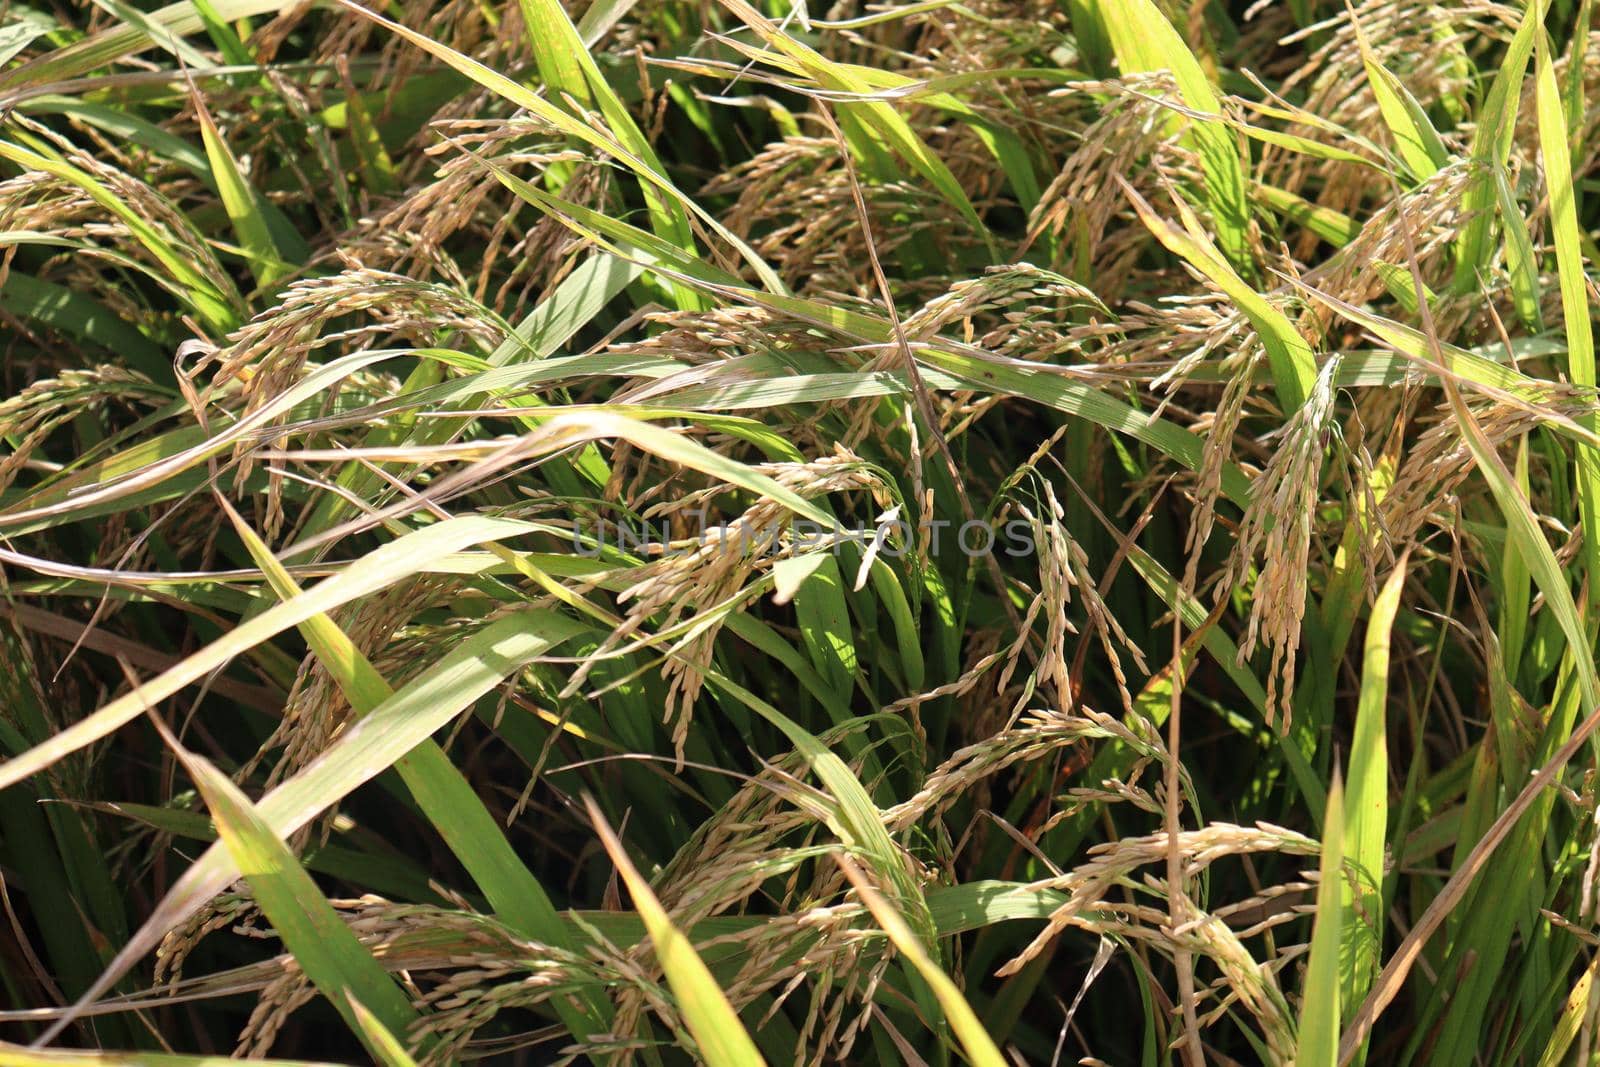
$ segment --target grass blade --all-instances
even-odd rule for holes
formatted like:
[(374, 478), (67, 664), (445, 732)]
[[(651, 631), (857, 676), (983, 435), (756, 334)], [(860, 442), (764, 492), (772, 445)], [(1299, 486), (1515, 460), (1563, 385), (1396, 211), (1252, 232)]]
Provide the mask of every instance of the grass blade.
[(1504, 243), (1506, 262), (1517, 312), (1523, 323), (1535, 331), (1543, 330), (1538, 266), (1527, 225), (1503, 169), (1497, 167), (1494, 178), (1498, 210), (1505, 236)]
[[(426, 815), (504, 921), (530, 939), (561, 948), (570, 948), (567, 932), (543, 886), (519, 858), (463, 774), (432, 739), (422, 741), (394, 764), (404, 782)], [(395, 696), (393, 690), (351, 640), (325, 613), (318, 613), (298, 625), (309, 645), (359, 715), (371, 714)], [(234, 529), (278, 596), (287, 603), (303, 592), (269, 549), (225, 500), (218, 500)], [(576, 1038), (586, 1039), (610, 1017), (609, 1004), (588, 994), (584, 1011), (575, 1010), (563, 999), (556, 1008)]]
[(1297, 1067), (1334, 1067), (1338, 1063), (1341, 1010), (1341, 954), (1343, 950), (1344, 883), (1343, 856), (1345, 800), (1337, 771), (1328, 792), (1328, 803), (1324, 824), (1315, 917), (1298, 1024)]
[(879, 926), (929, 985), (973, 1067), (1004, 1067), (1006, 1061), (959, 989), (951, 979), (930, 957), (892, 903), (867, 881), (866, 876), (847, 855), (840, 853), (835, 857)]
[(1309, 396), (1317, 375), (1316, 361), (1310, 347), (1292, 322), (1245, 282), (1213, 248), (1198, 222), (1180, 201), (1176, 206), (1184, 218), (1185, 228), (1181, 232), (1168, 224), (1125, 182), (1123, 188), (1147, 228), (1171, 251), (1185, 260), (1231, 298), (1257, 331), (1268, 354), (1280, 404), (1286, 415), (1298, 410)]
[(44, 769), (65, 756), (115, 731), (178, 691), (224, 665), (250, 647), (308, 619), (387, 586), (412, 573), (417, 566), (471, 546), (510, 537), (528, 530), (525, 524), (485, 518), (469, 517), (445, 521), (397, 539), (298, 597), (277, 606), (248, 621), (204, 649), (19, 756), (0, 764), (0, 789), (7, 788)]
[(1428, 940), (1467, 893), (1493, 853), (1516, 826), (1518, 822), (1600, 724), (1600, 706), (1595, 708), (1502, 812), (1430, 904), (1380, 973), (1366, 999), (1351, 1019), (1339, 1041), (1337, 1064), (1347, 1065), (1366, 1044), (1376, 1019), (1392, 1002)]
[[(598, 108), (614, 137), (655, 173), (666, 173), (658, 155), (600, 71), (564, 8), (555, 0), (520, 0), (520, 7), (541, 77), (555, 96), (568, 95), (585, 108)], [(667, 195), (641, 176), (641, 184), (655, 233), (693, 255), (695, 245), (687, 213), (678, 197)], [(686, 308), (699, 308), (704, 306), (691, 290), (680, 289), (680, 305)]]
[(1352, 15), (1365, 71), (1385, 122), (1394, 140), (1401, 159), (1410, 173), (1413, 183), (1420, 183), (1430, 178), (1449, 162), (1449, 152), (1422, 107), (1400, 81), (1384, 67), (1372, 51), (1358, 20)]
[(1463, 199), (1463, 212), (1467, 223), (1457, 246), (1453, 289), (1458, 295), (1473, 292), (1480, 284), (1479, 274), (1489, 258), (1489, 241), (1495, 195), (1491, 181), (1493, 168), (1503, 168), (1509, 157), (1520, 103), (1521, 89), (1537, 35), (1543, 33), (1542, 24), (1549, 0), (1530, 0), (1476, 117), (1470, 153), (1474, 166), (1480, 168)]
[(1248, 239), (1249, 208), (1247, 190), (1238, 147), (1226, 124), (1220, 120), (1221, 105), (1200, 63), (1153, 0), (1108, 0), (1100, 5), (1102, 23), (1124, 74), (1165, 69), (1171, 71), (1186, 105), (1195, 111), (1219, 116), (1217, 120), (1195, 120), (1187, 135), (1200, 154), (1205, 174), (1205, 202), (1214, 219), (1218, 238), (1228, 262), (1248, 276), (1255, 272)]
[[(514, 671), (582, 631), (582, 625), (550, 612), (536, 610), (504, 617), (456, 646), (428, 671), (350, 727), (309, 766), (264, 797), (256, 808), (272, 831), (282, 837), (293, 833), (321, 812), (404, 757)], [(94, 985), (46, 1032), (45, 1041), (59, 1033), (82, 1009), (102, 994), (174, 928), (239, 876), (226, 848), (216, 843), (183, 873)], [(299, 603), (315, 594), (315, 589), (289, 604)]]
[(0, 141), (0, 157), (27, 170), (48, 173), (78, 188), (98, 205), (119, 218), (183, 289), (195, 313), (219, 332), (230, 330), (240, 322), (239, 308), (242, 302), (236, 293), (219, 288), (216, 280), (201, 273), (180, 249), (176, 248), (160, 231), (92, 175), (82, 169), (8, 142)]
[(783, 286), (771, 269), (746, 243), (692, 200), (683, 197), (670, 180), (620, 141), (573, 117), (523, 86), (473, 59), (349, 0), (337, 0), (346, 9), (372, 21), (427, 52), (484, 87), (524, 108), (574, 139), (619, 159), (662, 197), (680, 200), (716, 233), (738, 251), (773, 292), (783, 292)]
[(259, 286), (266, 289), (288, 274), (292, 268), (284, 260), (276, 244), (257, 195), (248, 183), (197, 92), (194, 97), (205, 150), (225, 208), (241, 245), (249, 257), (251, 270)]
[(1367, 624), (1357, 717), (1349, 760), (1349, 780), (1343, 810), (1345, 833), (1341, 854), (1350, 866), (1354, 885), (1341, 877), (1341, 944), (1345, 946), (1347, 959), (1341, 963), (1340, 1002), (1350, 1007), (1359, 1004), (1380, 965), (1384, 911), (1385, 850), (1388, 824), (1389, 760), (1387, 741), (1387, 711), (1392, 630), (1406, 579), (1406, 560), (1402, 557), (1378, 594)]
[(366, 1046), (374, 1055), (381, 1067), (417, 1067), (416, 1061), (412, 1058), (404, 1046), (372, 1011), (351, 995), (349, 999), (350, 1009), (364, 1037)]
[[(1592, 388), (1596, 385), (1596, 369), (1589, 289), (1580, 242), (1580, 228), (1575, 205), (1576, 187), (1572, 174), (1566, 119), (1547, 43), (1542, 32), (1536, 39), (1536, 95), (1540, 150), (1550, 202), (1550, 215), (1557, 262), (1570, 376), (1575, 385)], [(1578, 500), (1585, 530), (1600, 530), (1600, 456), (1593, 448), (1579, 447), (1576, 454)], [(1592, 588), (1600, 584), (1600, 537), (1586, 537), (1583, 548), (1585, 566)], [(1584, 421), (1592, 428), (1600, 428), (1600, 422), (1592, 414)], [(1589, 618), (1593, 619), (1600, 606), (1591, 598)]]
[(765, 1063), (737, 1015), (686, 937), (674, 926), (645, 879), (639, 873), (592, 799), (585, 799), (589, 816), (610, 858), (627, 887), (635, 909), (645, 927), (686, 1024), (705, 1063), (713, 1067), (756, 1067)]
[(381, 1058), (381, 1046), (374, 1046), (352, 1009), (352, 998), (371, 1005), (373, 1014), (389, 1032), (404, 1031), (419, 1019), (407, 996), (343, 922), (292, 853), (236, 785), (202, 757), (188, 753), (169, 732), (167, 741), (207, 802), (220, 837), (280, 940), (293, 954), (300, 967), (375, 1056)]

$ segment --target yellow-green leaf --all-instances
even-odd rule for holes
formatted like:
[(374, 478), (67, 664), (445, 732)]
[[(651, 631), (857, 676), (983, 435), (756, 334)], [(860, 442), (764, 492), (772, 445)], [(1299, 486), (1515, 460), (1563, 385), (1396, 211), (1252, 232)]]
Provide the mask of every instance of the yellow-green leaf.
[(592, 799), (586, 799), (590, 816), (604, 845), (631, 896), (634, 907), (644, 925), (686, 1025), (705, 1063), (712, 1067), (754, 1067), (765, 1062), (731, 1005), (686, 936), (678, 930), (646, 881), (638, 872)]
[(1205, 203), (1214, 217), (1218, 239), (1229, 261), (1236, 269), (1254, 273), (1248, 242), (1249, 206), (1243, 166), (1235, 137), (1221, 118), (1221, 104), (1202, 66), (1162, 11), (1150, 0), (1106, 0), (1100, 5), (1105, 28), (1124, 74), (1167, 69), (1173, 74), (1186, 107), (1218, 118), (1195, 120), (1185, 136), (1201, 156), (1205, 177)]
[(375, 1055), (379, 1055), (352, 1009), (350, 997), (362, 1001), (389, 1032), (406, 1032), (419, 1018), (408, 997), (333, 909), (308, 873), (236, 785), (202, 757), (187, 752), (169, 734), (169, 742), (205, 800), (221, 838), (275, 932), (305, 974)]
[(1312, 936), (1300, 1006), (1296, 1067), (1337, 1067), (1341, 1017), (1340, 972), (1343, 909), (1341, 903), (1343, 872), (1344, 805), (1342, 785), (1336, 770), (1329, 793), (1323, 829), (1319, 884), (1316, 901)]

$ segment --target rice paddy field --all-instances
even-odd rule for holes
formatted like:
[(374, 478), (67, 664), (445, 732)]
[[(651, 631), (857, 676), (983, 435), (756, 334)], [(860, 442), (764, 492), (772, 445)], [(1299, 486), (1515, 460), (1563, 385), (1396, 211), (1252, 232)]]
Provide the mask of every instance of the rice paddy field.
[(0, 1066), (275, 1063), (689, 1065), (1587, 1065), (1600, 1061), (1600, 427), (1593, 317), (1600, 300), (1600, 39), (1592, 0), (369, 0), (3, 0), (0, 31)]

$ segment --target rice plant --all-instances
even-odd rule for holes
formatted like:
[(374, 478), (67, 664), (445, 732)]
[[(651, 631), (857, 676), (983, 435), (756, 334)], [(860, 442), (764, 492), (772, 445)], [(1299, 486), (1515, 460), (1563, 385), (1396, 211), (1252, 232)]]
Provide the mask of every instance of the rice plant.
[(1600, 1057), (1600, 607), (1600, 439), (1593, 316), (1600, 303), (1600, 45), (1591, 0), (1061, 0), (391, 0), (117, 0), (56, 4), (0, 4), (0, 643), (0, 1065), (277, 1063), (780, 1064), (1590, 1064)]

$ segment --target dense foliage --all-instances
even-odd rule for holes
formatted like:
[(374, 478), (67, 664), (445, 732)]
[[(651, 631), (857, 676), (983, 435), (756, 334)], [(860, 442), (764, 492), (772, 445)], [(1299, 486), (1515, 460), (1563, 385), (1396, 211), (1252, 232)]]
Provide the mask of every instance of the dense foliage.
[(829, 1063), (1590, 1063), (1598, 1048), (1597, 808), (1600, 440), (1591, 309), (1600, 304), (1600, 51), (1589, 1), (939, 0), (806, 6), (805, 0), (315, 0), (8, 2), (0, 6), (0, 436), (0, 876), (0, 1063), (188, 1063), (230, 1053), (358, 1062)]

